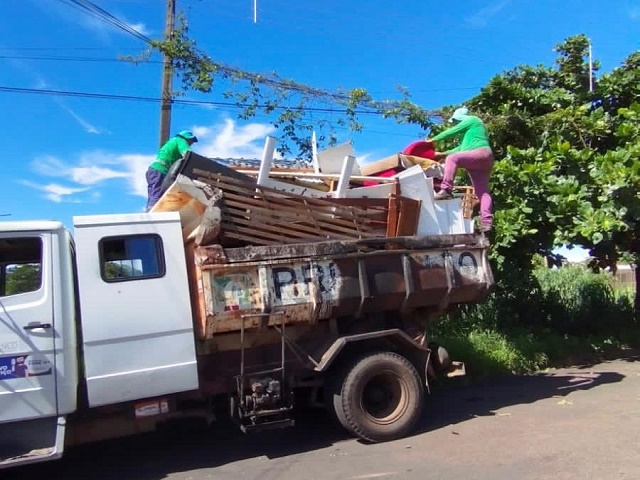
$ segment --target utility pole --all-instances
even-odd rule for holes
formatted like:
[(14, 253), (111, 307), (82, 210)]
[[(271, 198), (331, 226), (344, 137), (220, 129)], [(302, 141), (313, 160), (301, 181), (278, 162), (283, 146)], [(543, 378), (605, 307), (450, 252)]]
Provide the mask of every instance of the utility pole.
[[(173, 69), (172, 60), (167, 54), (163, 54), (163, 65), (160, 122), (160, 135), (159, 139), (161, 147), (169, 138), (171, 125), (172, 91)], [(165, 36), (166, 41), (171, 40), (175, 26), (175, 20), (176, 0), (167, 0), (166, 9)]]
[(593, 92), (593, 66), (592, 47), (590, 41), (589, 44), (589, 48), (588, 52), (589, 60), (589, 92)]

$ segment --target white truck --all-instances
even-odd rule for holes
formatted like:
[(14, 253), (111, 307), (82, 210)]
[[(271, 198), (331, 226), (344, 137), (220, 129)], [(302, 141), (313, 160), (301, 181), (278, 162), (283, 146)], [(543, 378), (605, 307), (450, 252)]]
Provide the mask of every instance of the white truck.
[(470, 234), (406, 237), (233, 248), (184, 246), (178, 212), (74, 217), (74, 236), (58, 221), (0, 222), (0, 468), (61, 458), (66, 446), (152, 430), (159, 422), (197, 414), (211, 421), (225, 412), (245, 430), (293, 425), (294, 391), (308, 392), (308, 399), (324, 403), (346, 430), (371, 441), (384, 441), (408, 434), (421, 414), (424, 394), (432, 377), (461, 373), (465, 366), (449, 360), (445, 350), (428, 342), (427, 324), (439, 313), (457, 304), (481, 301), (493, 287), (485, 237)]

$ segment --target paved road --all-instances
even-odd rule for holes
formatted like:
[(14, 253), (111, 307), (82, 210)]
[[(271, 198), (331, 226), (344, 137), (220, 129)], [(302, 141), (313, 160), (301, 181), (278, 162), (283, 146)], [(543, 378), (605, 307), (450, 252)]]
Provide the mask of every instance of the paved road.
[(592, 366), (557, 370), (537, 375), (512, 377), (473, 385), (438, 390), (428, 399), (427, 412), (418, 432), (412, 437), (386, 444), (368, 445), (347, 437), (323, 415), (303, 419), (299, 428), (250, 436), (230, 435), (220, 436), (215, 432), (167, 437), (152, 435), (74, 449), (63, 462), (52, 465), (39, 465), (0, 474), (7, 479), (168, 480), (248, 479), (271, 480), (464, 479), (493, 480), (564, 479), (579, 480), (640, 479), (640, 356), (629, 355), (624, 358)]

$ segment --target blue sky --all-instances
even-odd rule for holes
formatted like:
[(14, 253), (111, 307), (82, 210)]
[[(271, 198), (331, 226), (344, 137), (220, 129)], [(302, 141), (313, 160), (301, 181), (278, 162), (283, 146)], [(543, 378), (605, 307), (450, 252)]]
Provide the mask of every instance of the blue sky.
[[(551, 64), (555, 57), (553, 47), (570, 35), (585, 33), (592, 40), (594, 57), (602, 62), (602, 71), (609, 71), (640, 46), (640, 0), (499, 0), (459, 2), (362, 0), (310, 2), (258, 0), (257, 24), (253, 22), (253, 0), (177, 0), (178, 9), (189, 17), (191, 35), (213, 59), (254, 72), (277, 72), (283, 77), (325, 89), (362, 87), (378, 98), (398, 98), (397, 85), (407, 87), (416, 102), (428, 108), (461, 103), (474, 95), (494, 75), (519, 64)], [(146, 198), (144, 173), (158, 146), (159, 104), (151, 102), (111, 100), (0, 91), (0, 134), (5, 166), (0, 172), (3, 188), (0, 214), (11, 213), (11, 219), (60, 219), (70, 227), (72, 215), (142, 211)], [(139, 40), (70, 6), (66, 0), (1, 0), (0, 86), (158, 98), (161, 68), (157, 55), (150, 64), (134, 65), (116, 61), (119, 55), (139, 53), (145, 45)], [(201, 140), (194, 149), (208, 156), (259, 157), (266, 134), (275, 134), (263, 115), (249, 121), (239, 121), (233, 108), (176, 105), (173, 110), (172, 133), (187, 128), (195, 130)], [(358, 156), (374, 160), (395, 152), (425, 134), (414, 126), (399, 126), (388, 120), (366, 117), (364, 133), (351, 136), (348, 131), (337, 129), (339, 141), (353, 140)], [(164, 0), (94, 0), (95, 3), (147, 36), (157, 38), (163, 34)], [(222, 102), (222, 87), (207, 95), (187, 93), (185, 98)], [(316, 112), (312, 119), (329, 118)]]

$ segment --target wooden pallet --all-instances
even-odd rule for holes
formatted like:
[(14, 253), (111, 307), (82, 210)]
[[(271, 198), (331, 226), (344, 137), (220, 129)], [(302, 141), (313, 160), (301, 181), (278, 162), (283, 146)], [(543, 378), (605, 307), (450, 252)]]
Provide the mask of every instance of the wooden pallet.
[(255, 245), (272, 245), (336, 239), (344, 240), (383, 237), (387, 232), (388, 200), (384, 203), (374, 199), (322, 199), (290, 194), (274, 189), (251, 185), (222, 175), (194, 169), (195, 179), (219, 189), (223, 192), (222, 209), (222, 227), (221, 240), (233, 240)]

